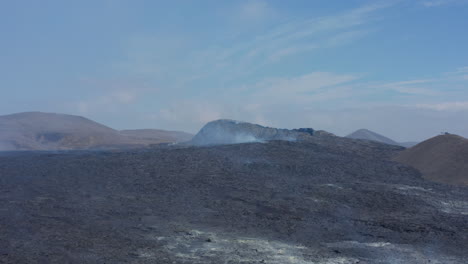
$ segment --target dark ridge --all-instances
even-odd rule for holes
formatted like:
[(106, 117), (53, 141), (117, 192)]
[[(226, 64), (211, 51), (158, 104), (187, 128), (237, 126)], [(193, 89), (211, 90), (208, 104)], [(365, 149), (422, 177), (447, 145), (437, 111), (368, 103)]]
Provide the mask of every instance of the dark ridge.
[(253, 142), (262, 142), (274, 140), (279, 140), (294, 141), (302, 139), (308, 136), (314, 135), (315, 131), (311, 128), (305, 128), (289, 130), (290, 129), (282, 129), (267, 127), (256, 124), (225, 119), (208, 122), (191, 140), (191, 144), (196, 145), (212, 145), (233, 144)]

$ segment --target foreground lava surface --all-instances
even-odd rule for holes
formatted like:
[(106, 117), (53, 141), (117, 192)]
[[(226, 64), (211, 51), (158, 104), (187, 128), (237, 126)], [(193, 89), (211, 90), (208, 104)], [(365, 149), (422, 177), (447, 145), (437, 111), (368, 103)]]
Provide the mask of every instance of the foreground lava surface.
[(0, 155), (0, 263), (278, 263), (467, 263), (468, 188), (451, 186), (425, 181), (416, 170), (390, 160), (401, 148), (387, 145), (348, 139), (331, 138), (305, 142), (273, 141), (269, 142), (205, 147), (156, 147), (152, 149), (116, 152), (16, 153)]

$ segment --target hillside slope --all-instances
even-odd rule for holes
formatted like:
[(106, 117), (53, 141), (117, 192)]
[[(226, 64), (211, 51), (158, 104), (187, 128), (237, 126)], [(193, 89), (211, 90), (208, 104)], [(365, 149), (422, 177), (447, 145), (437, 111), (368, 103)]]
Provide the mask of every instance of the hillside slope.
[(0, 151), (21, 150), (64, 150), (79, 149), (102, 148), (124, 148), (140, 146), (145, 146), (151, 144), (169, 142), (174, 142), (173, 138), (178, 138), (178, 133), (173, 137), (168, 136), (173, 132), (161, 133), (165, 137), (139, 137), (140, 132), (126, 132), (122, 133), (118, 131), (83, 117), (63, 114), (35, 112), (16, 113), (15, 114), (0, 116)]
[(92, 146), (96, 146), (110, 144), (121, 141), (121, 138), (117, 131), (88, 119), (82, 117), (70, 115), (35, 112), (22, 113), (0, 116), (0, 142), (3, 142), (3, 150), (41, 150), (62, 149), (85, 148)]
[(428, 180), (457, 185), (468, 185), (468, 139), (455, 135), (440, 135), (423, 142), (398, 154), (395, 160), (414, 167), (421, 171), (421, 172)]
[(347, 138), (360, 139), (374, 141), (392, 145), (400, 145), (396, 141), (374, 132), (367, 129), (360, 129), (346, 136)]

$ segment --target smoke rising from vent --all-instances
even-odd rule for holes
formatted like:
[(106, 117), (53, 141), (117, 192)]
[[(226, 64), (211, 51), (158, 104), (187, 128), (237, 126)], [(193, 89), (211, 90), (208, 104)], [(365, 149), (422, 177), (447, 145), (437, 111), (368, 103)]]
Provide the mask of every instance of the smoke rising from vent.
[(195, 145), (210, 145), (233, 144), (259, 142), (263, 142), (271, 140), (278, 140), (295, 141), (302, 137), (309, 135), (312, 135), (314, 130), (310, 128), (294, 130), (271, 128), (249, 123), (230, 120), (222, 119), (207, 123), (190, 142)]

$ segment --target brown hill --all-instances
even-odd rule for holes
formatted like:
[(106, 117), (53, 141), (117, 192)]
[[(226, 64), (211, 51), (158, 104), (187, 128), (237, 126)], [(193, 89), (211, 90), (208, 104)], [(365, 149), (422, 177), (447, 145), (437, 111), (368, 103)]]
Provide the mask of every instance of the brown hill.
[(448, 134), (434, 137), (402, 152), (396, 157), (396, 160), (403, 163), (417, 168), (423, 175), (426, 178), (433, 181), (456, 185), (468, 185), (468, 139), (455, 135)]
[(141, 137), (142, 132), (135, 130), (128, 132), (121, 132), (80, 116), (52, 113), (30, 112), (15, 114), (0, 116), (0, 151), (29, 150), (60, 150), (81, 149), (104, 148), (123, 148), (144, 146), (152, 144), (176, 142), (178, 138), (183, 136), (177, 134), (169, 136), (175, 132), (165, 131), (159, 131), (160, 137), (156, 137), (154, 132), (151, 136)]

